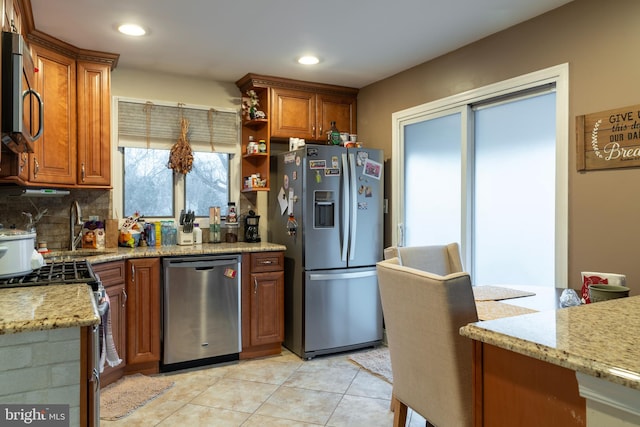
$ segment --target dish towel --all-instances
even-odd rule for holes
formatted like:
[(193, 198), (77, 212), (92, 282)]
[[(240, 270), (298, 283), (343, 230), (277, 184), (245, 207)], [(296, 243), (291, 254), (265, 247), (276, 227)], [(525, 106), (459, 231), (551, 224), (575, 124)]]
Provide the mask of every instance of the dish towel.
[(100, 334), (100, 360), (99, 369), (101, 374), (104, 371), (105, 361), (111, 368), (118, 365), (123, 361), (119, 358), (112, 334), (112, 328), (110, 311), (110, 301), (108, 295), (105, 293), (102, 301), (107, 303), (107, 308), (101, 319), (101, 322), (99, 330)]

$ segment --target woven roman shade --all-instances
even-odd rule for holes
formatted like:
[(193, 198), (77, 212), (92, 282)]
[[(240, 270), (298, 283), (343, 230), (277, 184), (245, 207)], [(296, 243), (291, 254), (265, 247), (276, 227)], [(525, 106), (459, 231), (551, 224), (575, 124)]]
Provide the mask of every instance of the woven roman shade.
[(237, 153), (239, 149), (239, 114), (235, 110), (176, 104), (171, 105), (149, 101), (119, 98), (116, 103), (118, 122), (118, 147), (126, 147), (168, 149), (180, 138), (180, 119), (184, 116), (189, 122), (188, 140), (194, 151), (211, 151), (227, 153)]

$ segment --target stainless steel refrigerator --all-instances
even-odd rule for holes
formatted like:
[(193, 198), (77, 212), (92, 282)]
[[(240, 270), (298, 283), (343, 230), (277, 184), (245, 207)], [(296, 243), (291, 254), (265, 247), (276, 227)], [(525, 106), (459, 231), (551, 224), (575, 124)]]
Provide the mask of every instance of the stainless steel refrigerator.
[(286, 246), (285, 257), (285, 347), (306, 360), (315, 356), (371, 346), (382, 341), (382, 313), (375, 264), (383, 257), (383, 152), (379, 150), (322, 145), (307, 145), (297, 150), (278, 154), (272, 160), (269, 208), (269, 240)]

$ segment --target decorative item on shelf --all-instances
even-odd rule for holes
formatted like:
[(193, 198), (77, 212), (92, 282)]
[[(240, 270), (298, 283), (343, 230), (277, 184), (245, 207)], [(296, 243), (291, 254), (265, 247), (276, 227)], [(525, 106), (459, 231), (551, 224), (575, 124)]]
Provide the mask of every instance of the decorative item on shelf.
[(246, 93), (249, 98), (243, 100), (242, 107), (243, 111), (248, 115), (249, 119), (253, 120), (256, 119), (256, 113), (259, 106), (259, 99), (254, 89), (250, 89)]
[(266, 153), (267, 149), (266, 148), (266, 143), (264, 139), (262, 139), (259, 141), (258, 148), (260, 153)]

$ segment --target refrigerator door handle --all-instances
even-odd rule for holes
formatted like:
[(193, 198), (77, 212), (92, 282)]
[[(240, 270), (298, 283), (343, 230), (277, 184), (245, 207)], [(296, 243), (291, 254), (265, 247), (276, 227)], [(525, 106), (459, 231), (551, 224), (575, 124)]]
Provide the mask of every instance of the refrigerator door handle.
[(342, 163), (343, 187), (342, 191), (343, 199), (343, 220), (344, 232), (342, 236), (341, 251), (341, 261), (346, 262), (347, 260), (348, 245), (350, 232), (349, 213), (349, 200), (350, 176), (348, 172), (349, 170), (347, 158), (347, 153), (342, 153)]
[(349, 160), (350, 182), (351, 205), (350, 209), (351, 211), (350, 234), (350, 240), (349, 259), (354, 260), (356, 248), (357, 214), (358, 211), (357, 206), (357, 188), (356, 171), (355, 156), (352, 154), (348, 154)]
[(346, 279), (351, 279), (368, 277), (377, 276), (377, 272), (374, 268), (373, 270), (356, 272), (336, 273), (313, 273), (309, 275), (309, 280), (314, 281), (320, 280), (321, 281), (329, 280)]

